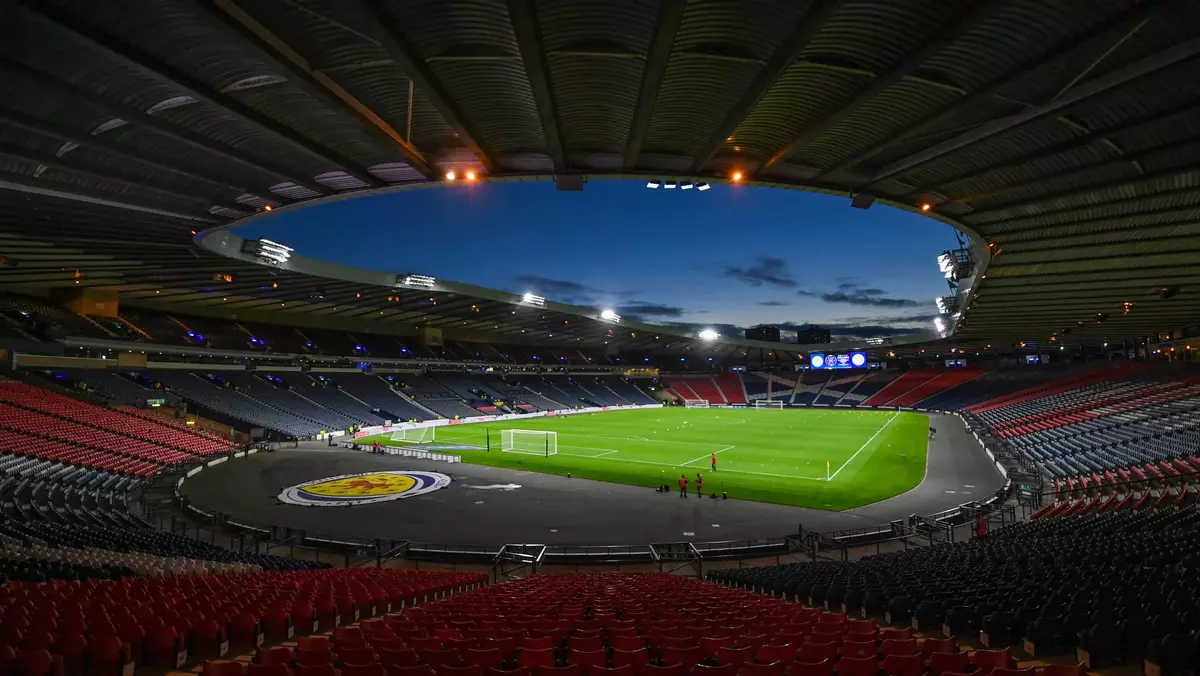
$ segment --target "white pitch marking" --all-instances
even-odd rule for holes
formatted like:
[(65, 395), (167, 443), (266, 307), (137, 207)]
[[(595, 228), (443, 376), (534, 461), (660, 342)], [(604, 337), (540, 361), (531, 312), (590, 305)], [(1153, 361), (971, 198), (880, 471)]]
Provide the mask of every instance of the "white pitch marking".
[(975, 486), (973, 485), (964, 485), (964, 488), (975, 488)]
[(696, 533), (692, 532), (689, 532), (685, 531), (684, 533), (683, 531), (683, 536), (688, 537), (694, 537)]
[(611, 450), (590, 457), (598, 458), (618, 452), (617, 450)]
[(880, 427), (850, 458), (836, 471), (828, 477), (828, 481), (832, 481), (842, 470), (846, 466), (868, 445), (885, 429), (897, 418), (898, 413), (894, 413), (883, 426)]
[(947, 494), (954, 494), (957, 492), (953, 490), (945, 490), (947, 491), (943, 491)]
[[(681, 464), (683, 466), (690, 465), (690, 464), (701, 460), (710, 459), (710, 454), (707, 454)], [(737, 447), (731, 445), (723, 448), (712, 453), (711, 455), (715, 455), (734, 448)]]

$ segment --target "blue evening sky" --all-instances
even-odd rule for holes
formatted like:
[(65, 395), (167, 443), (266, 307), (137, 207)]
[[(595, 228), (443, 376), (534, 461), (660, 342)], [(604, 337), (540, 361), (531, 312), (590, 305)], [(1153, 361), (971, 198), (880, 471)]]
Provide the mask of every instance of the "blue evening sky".
[(947, 292), (934, 258), (955, 243), (952, 229), (928, 218), (880, 205), (865, 211), (851, 208), (848, 199), (799, 191), (720, 185), (707, 191), (647, 189), (642, 182), (594, 180), (581, 192), (558, 192), (551, 182), (531, 182), (465, 185), (348, 200), (277, 215), (246, 228), (242, 236), (271, 238), (297, 248), (297, 253), (366, 268), (417, 273), (521, 293), (529, 291), (555, 301), (616, 309), (619, 314), (657, 324), (720, 325), (726, 330), (763, 323), (792, 327), (812, 323), (833, 327), (833, 332), (846, 338), (896, 334), (930, 327), (936, 297)]

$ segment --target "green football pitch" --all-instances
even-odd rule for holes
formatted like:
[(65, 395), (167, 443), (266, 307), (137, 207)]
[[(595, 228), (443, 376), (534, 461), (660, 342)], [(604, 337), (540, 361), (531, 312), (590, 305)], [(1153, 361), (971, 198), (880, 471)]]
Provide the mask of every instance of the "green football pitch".
[[(378, 440), (388, 445), (459, 454), (463, 462), (650, 487), (667, 484), (677, 491), (679, 475), (686, 474), (694, 498), (696, 473), (703, 475), (705, 493), (726, 492), (729, 497), (831, 510), (843, 510), (871, 503), (905, 492), (919, 484), (925, 475), (928, 421), (923, 415), (908, 412), (805, 409), (765, 410), (720, 408), (697, 409), (663, 408), (528, 418), (499, 422), (436, 427), (436, 440), (420, 444), (392, 441), (389, 435), (362, 438), (360, 444)], [(541, 449), (545, 436), (517, 436), (525, 447), (521, 452), (501, 451), (501, 429), (552, 431), (557, 434), (557, 453), (547, 456)], [(711, 455), (717, 456), (717, 472), (710, 471)]]

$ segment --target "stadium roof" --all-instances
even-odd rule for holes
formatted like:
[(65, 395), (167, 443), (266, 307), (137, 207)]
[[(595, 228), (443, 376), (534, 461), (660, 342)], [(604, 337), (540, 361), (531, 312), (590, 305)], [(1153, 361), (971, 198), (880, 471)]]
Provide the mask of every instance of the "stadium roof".
[[(1038, 0), (883, 1), (643, 0), (0, 0), (0, 284), (105, 287), (136, 303), (170, 302), (184, 310), (348, 317), (406, 325), (411, 322), (549, 340), (550, 326), (575, 322), (572, 338), (598, 343), (613, 328), (587, 308), (548, 306), (547, 317), (517, 314), (511, 295), (455, 284), (435, 292), (393, 288), (386, 275), (297, 259), (289, 270), (226, 257), (229, 227), (265, 210), (442, 183), (447, 172), (477, 171), (484, 180), (559, 180), (564, 188), (585, 178), (626, 177), (727, 182), (739, 171), (747, 184), (833, 192), (927, 213), (971, 236), (978, 264), (976, 276), (964, 282), (955, 342), (966, 344), (1058, 340), (1087, 343), (1152, 334), (1196, 323), (1200, 300), (1200, 14), (1188, 0), (1049, 3)], [(651, 340), (621, 339), (632, 348), (655, 347)]]

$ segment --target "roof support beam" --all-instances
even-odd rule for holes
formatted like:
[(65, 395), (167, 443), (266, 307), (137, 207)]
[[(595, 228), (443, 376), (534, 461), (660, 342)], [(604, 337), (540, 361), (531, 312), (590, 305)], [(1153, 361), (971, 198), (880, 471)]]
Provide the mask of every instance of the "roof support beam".
[(695, 157), (691, 169), (691, 173), (699, 173), (713, 155), (722, 146), (771, 87), (793, 64), (800, 56), (840, 4), (840, 0), (815, 0), (788, 39), (775, 52), (727, 115)]
[(624, 165), (626, 170), (633, 170), (637, 165), (646, 132), (649, 127), (657, 97), (668, 65), (676, 34), (687, 4), (687, 0), (663, 0), (660, 5), (654, 38), (644, 64), (638, 99), (632, 117), (626, 145)]
[(781, 149), (775, 152), (757, 171), (761, 174), (787, 158), (794, 152), (846, 118), (863, 105), (898, 82), (910, 75), (926, 61), (960, 36), (1004, 5), (1003, 0), (975, 0), (971, 2), (960, 2), (952, 6), (953, 10), (948, 17), (934, 32), (934, 39), (924, 42), (887, 73), (878, 77), (867, 87), (859, 91), (850, 101), (837, 104), (818, 121), (801, 131), (799, 135)]
[(178, 200), (209, 205), (215, 202), (220, 206), (237, 210), (252, 211), (250, 207), (234, 203), (217, 202), (204, 196), (185, 192), (175, 187), (110, 169), (99, 170), (85, 167), (71, 160), (68, 154), (63, 157), (39, 152), (0, 142), (0, 155), (12, 157), (27, 162), (34, 163), (63, 172), (84, 176), (102, 183), (116, 183), (123, 186), (156, 192)]
[(896, 161), (878, 170), (871, 180), (873, 184), (918, 167), (986, 140), (1020, 126), (1040, 119), (1159, 71), (1200, 56), (1200, 38), (1193, 38), (1087, 82), (1049, 102), (987, 124), (975, 130), (968, 132)]
[[(939, 183), (930, 182), (912, 189), (898, 199), (902, 201), (933, 192), (945, 186), (969, 181), (1000, 170), (1016, 168), (1020, 166), (1086, 147), (1096, 142), (1110, 142), (1109, 137), (1143, 126), (1152, 124), (1179, 114), (1193, 112), (1200, 106), (1200, 97), (1195, 97), (1168, 110), (1158, 110), (1103, 129), (1094, 130), (1072, 139), (1051, 146), (1030, 151), (995, 164), (988, 165), (967, 173), (956, 173)], [(978, 197), (978, 195), (955, 197), (949, 203), (968, 202)], [(1012, 186), (1006, 186), (991, 193), (1007, 190)]]
[(1075, 39), (1069, 40), (1046, 53), (1022, 64), (953, 102), (948, 106), (932, 113), (920, 121), (865, 149), (825, 169), (812, 180), (816, 181), (832, 173), (854, 167), (876, 155), (944, 121), (951, 119), (964, 109), (980, 101), (993, 97), (1028, 74), (1055, 62), (1079, 48), (1083, 44), (1113, 31), (1120, 30), (1122, 34), (1135, 27), (1151, 15), (1161, 0), (1146, 0), (1140, 4), (1096, 27)]
[[(1200, 163), (1186, 166), (1165, 168), (1155, 172), (1142, 174), (1136, 177), (1128, 177), (1111, 180), (1106, 182), (1080, 188), (1071, 188), (1020, 202), (1002, 205), (989, 209), (972, 213), (960, 218), (974, 218), (987, 214), (1035, 205), (1045, 202), (1082, 196), (1118, 187), (1133, 187), (1137, 185), (1178, 174), (1189, 173), (1200, 170)], [(1091, 208), (1107, 206), (1108, 202), (1076, 206), (1071, 208)], [(1141, 195), (1140, 200), (1154, 195)], [(974, 223), (967, 221), (970, 226), (975, 227)], [(1036, 214), (1041, 217), (1047, 212)], [(980, 224), (986, 230), (987, 224)], [(1191, 193), (1196, 188), (1190, 188)], [(1132, 198), (1126, 198), (1122, 202)]]
[(156, 206), (140, 204), (126, 200), (116, 200), (112, 196), (86, 192), (65, 186), (55, 186), (44, 181), (4, 173), (0, 179), (0, 190), (9, 190), (121, 209), (170, 217), (199, 223), (214, 224), (222, 224), (222, 220), (207, 215), (203, 216), (164, 209)]
[(177, 71), (132, 46), (99, 32), (49, 4), (32, 0), (14, 0), (33, 17), (50, 24), (141, 75), (170, 85), (180, 92), (235, 116), (267, 132), (326, 164), (339, 169), (369, 185), (380, 185), (379, 181), (354, 161), (305, 137), (294, 130), (229, 96), (218, 91), (182, 72)]
[(566, 171), (567, 163), (561, 136), (561, 126), (551, 86), (549, 71), (541, 36), (541, 30), (533, 0), (508, 0), (507, 5), (513, 31), (520, 51), (528, 82), (536, 104), (546, 141), (555, 171)]
[[(992, 233), (987, 236), (988, 241), (994, 241), (1003, 246), (1005, 242), (1035, 241), (1043, 237), (1007, 239), (1011, 235), (1032, 232), (1039, 234), (1063, 228), (1074, 229), (1104, 223), (1125, 222), (1130, 219), (1168, 215), (1183, 217), (1150, 224), (1144, 226), (1134, 225), (1117, 228), (1105, 228), (1101, 232), (1105, 234), (1124, 230), (1135, 230), (1145, 227), (1151, 228), (1161, 226), (1195, 222), (1196, 218), (1192, 214), (1200, 209), (1200, 205), (1191, 205), (1187, 206), (1172, 206), (1150, 209), (1126, 215), (1084, 219), (1085, 220), (1033, 225)], [(1187, 194), (1196, 192), (1194, 188), (1189, 187), (1171, 191), (1171, 194)], [(1133, 199), (1150, 199), (1158, 196), (1159, 194), (1140, 196)], [(1088, 207), (1070, 207), (1074, 210)], [(1111, 202), (1105, 205), (1115, 204)]]
[[(1048, 174), (1033, 177), (1026, 180), (1001, 186), (992, 190), (985, 190), (955, 198), (939, 204), (939, 210), (944, 206), (958, 204), (968, 204), (976, 200), (985, 199), (1013, 191), (1033, 187), (1080, 174), (1116, 167), (1138, 167), (1142, 161), (1155, 155), (1200, 144), (1200, 138), (1174, 140), (1165, 146), (1159, 146), (1142, 150), (1136, 153), (1121, 156), (1102, 162), (1074, 167)], [(1007, 205), (999, 204), (988, 207), (989, 210), (1005, 209)], [(1133, 176), (1126, 180), (1133, 181), (1140, 180), (1140, 176)]]
[(465, 116), (442, 85), (404, 37), (379, 0), (366, 0), (365, 5), (371, 20), (369, 27), (382, 47), (393, 61), (422, 93), (456, 134), (459, 141), (474, 154), (487, 172), (496, 172), (496, 166), (491, 156), (476, 139), (475, 135), (465, 122)]
[[(291, 74), (297, 83), (311, 96), (320, 101), (345, 109), (366, 126), (383, 134), (402, 153), (409, 165), (431, 180), (438, 174), (428, 163), (422, 153), (384, 119), (338, 84), (334, 79), (312, 66), (306, 58), (232, 0), (207, 0), (218, 9), (213, 14), (254, 45), (264, 56), (281, 69)], [(357, 177), (371, 185), (378, 185), (379, 181), (373, 177), (367, 179)]]
[[(38, 82), (37, 87), (49, 89), (71, 100), (83, 102), (110, 115), (150, 129), (156, 133), (206, 153), (214, 154), (246, 167), (258, 173), (265, 173), (277, 179), (289, 181), (319, 194), (328, 194), (332, 192), (330, 188), (309, 179), (299, 177), (293, 170), (253, 156), (233, 147), (224, 145), (136, 109), (119, 105), (105, 98), (69, 85), (20, 63), (0, 57), (0, 68)], [(92, 137), (91, 144), (95, 145), (100, 139)], [(264, 194), (269, 192), (265, 187), (260, 189)], [(238, 191), (245, 191), (246, 187), (238, 187)]]
[[(216, 188), (218, 192), (227, 197), (231, 191), (236, 196), (248, 191), (244, 188), (228, 183), (221, 179), (200, 175), (185, 169), (138, 155), (118, 144), (101, 137), (77, 132), (15, 112), (0, 111), (0, 122), (12, 125), (39, 134), (53, 137), (85, 147), (92, 147), (103, 153), (127, 161), (151, 167), (155, 170), (177, 175)], [(231, 208), (253, 211), (251, 207), (243, 205), (225, 204)], [(153, 183), (149, 183), (139, 177), (134, 182), (153, 187)], [(187, 198), (197, 199), (199, 195), (188, 195)], [(273, 195), (264, 199), (275, 199)]]

